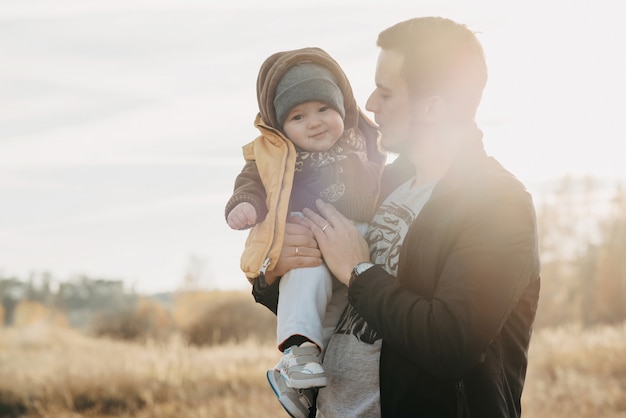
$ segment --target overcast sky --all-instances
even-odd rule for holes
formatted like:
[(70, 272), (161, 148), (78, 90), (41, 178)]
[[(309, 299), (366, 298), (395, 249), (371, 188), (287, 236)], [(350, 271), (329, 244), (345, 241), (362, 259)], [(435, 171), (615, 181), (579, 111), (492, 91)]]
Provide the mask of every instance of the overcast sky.
[(224, 2), (180, 0), (87, 2), (79, 0), (3, 0), (0, 14), (0, 274), (27, 278), (29, 273), (47, 271), (60, 281), (79, 274), (102, 278), (121, 279), (143, 292), (174, 290), (181, 284), (191, 256), (205, 263), (202, 287), (245, 288), (249, 285), (237, 267), (245, 233), (227, 229), (222, 212), (237, 172), (242, 167), (241, 146), (254, 138), (253, 120), (256, 112), (255, 80), (260, 63), (274, 51), (319, 45), (336, 58), (350, 79), (361, 107), (373, 88), (377, 33), (392, 24), (418, 15), (441, 15), (461, 22), (478, 32), (486, 52), (490, 75), (479, 117), (488, 150), (533, 190), (566, 173), (626, 180), (624, 109), (626, 62), (623, 44), (626, 34), (618, 1), (508, 1), (317, 1), (312, 3), (232, 1)]

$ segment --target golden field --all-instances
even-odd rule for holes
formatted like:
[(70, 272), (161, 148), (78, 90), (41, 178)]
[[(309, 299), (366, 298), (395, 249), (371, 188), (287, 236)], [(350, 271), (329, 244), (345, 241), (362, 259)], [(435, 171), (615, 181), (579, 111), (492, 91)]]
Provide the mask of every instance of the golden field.
[(129, 343), (85, 336), (71, 329), (55, 328), (40, 325), (25, 328), (0, 330), (0, 417), (51, 417), (224, 417), (279, 416), (283, 411), (266, 384), (264, 372), (278, 360), (276, 350), (268, 345), (260, 346), (252, 341), (237, 345), (226, 344), (209, 348), (195, 348), (174, 337), (164, 343)]
[[(0, 328), (0, 416), (5, 417), (210, 417), (263, 417), (286, 416), (265, 380), (264, 371), (278, 360), (278, 354), (270, 343), (258, 343), (251, 339), (239, 344), (223, 344), (201, 348), (190, 345), (174, 334), (165, 341), (137, 343), (91, 337), (68, 328), (39, 323), (21, 327)], [(539, 329), (535, 332), (529, 356), (530, 364), (523, 402), (524, 416), (528, 418), (558, 417), (605, 418), (626, 417), (626, 324), (618, 326), (604, 326), (586, 330), (575, 326)]]
[[(50, 285), (51, 277), (45, 275), (24, 280), (0, 276), (0, 321), (13, 326), (0, 329), (0, 418), (7, 417), (265, 417), (286, 416), (265, 380), (265, 370), (275, 364), (280, 355), (273, 346), (276, 319), (272, 313), (252, 301), (249, 292), (199, 291), (184, 286), (195, 283), (193, 274), (186, 278), (181, 288), (164, 299), (125, 293), (121, 282), (81, 277), (60, 284), (56, 291)], [(626, 187), (617, 183), (613, 194), (590, 176), (578, 180), (567, 175), (538, 204), (538, 226), (543, 279), (535, 332), (530, 346), (527, 380), (522, 401), (524, 418), (626, 418), (626, 282)]]

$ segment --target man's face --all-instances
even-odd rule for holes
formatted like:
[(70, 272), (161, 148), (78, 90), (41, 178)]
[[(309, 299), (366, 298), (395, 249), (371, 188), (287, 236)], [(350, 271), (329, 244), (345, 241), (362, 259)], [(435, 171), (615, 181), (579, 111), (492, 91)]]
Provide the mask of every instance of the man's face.
[(399, 52), (383, 50), (379, 54), (375, 76), (376, 88), (372, 93), (366, 103), (366, 109), (374, 113), (376, 122), (382, 135), (381, 139), (384, 149), (398, 153), (406, 151), (410, 136), (412, 123), (408, 87), (401, 73), (404, 58)]

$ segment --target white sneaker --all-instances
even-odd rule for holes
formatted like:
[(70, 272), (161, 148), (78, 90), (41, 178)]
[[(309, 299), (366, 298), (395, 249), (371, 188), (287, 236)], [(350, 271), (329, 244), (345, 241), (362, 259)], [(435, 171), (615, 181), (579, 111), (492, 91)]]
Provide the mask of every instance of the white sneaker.
[(305, 342), (300, 346), (293, 346), (286, 349), (279, 364), (281, 375), (285, 381), (286, 385), (292, 388), (298, 389), (319, 388), (327, 385), (327, 378), (319, 358), (320, 350), (314, 343)]
[(308, 418), (311, 413), (311, 409), (314, 404), (316, 389), (295, 389), (287, 386), (279, 371), (275, 369), (267, 370), (266, 376), (269, 383), (282, 406), (289, 415), (294, 418)]

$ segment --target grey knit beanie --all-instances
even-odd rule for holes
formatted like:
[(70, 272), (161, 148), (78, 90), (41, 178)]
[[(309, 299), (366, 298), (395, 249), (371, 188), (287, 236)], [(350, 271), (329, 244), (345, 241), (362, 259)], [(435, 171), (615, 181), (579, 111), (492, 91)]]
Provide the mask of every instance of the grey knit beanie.
[(294, 66), (285, 72), (277, 85), (275, 93), (274, 104), (277, 119), (281, 129), (290, 110), (297, 105), (309, 101), (319, 101), (328, 105), (334, 109), (344, 118), (345, 112), (342, 93), (336, 82), (332, 72), (323, 66), (311, 63), (302, 63)]

